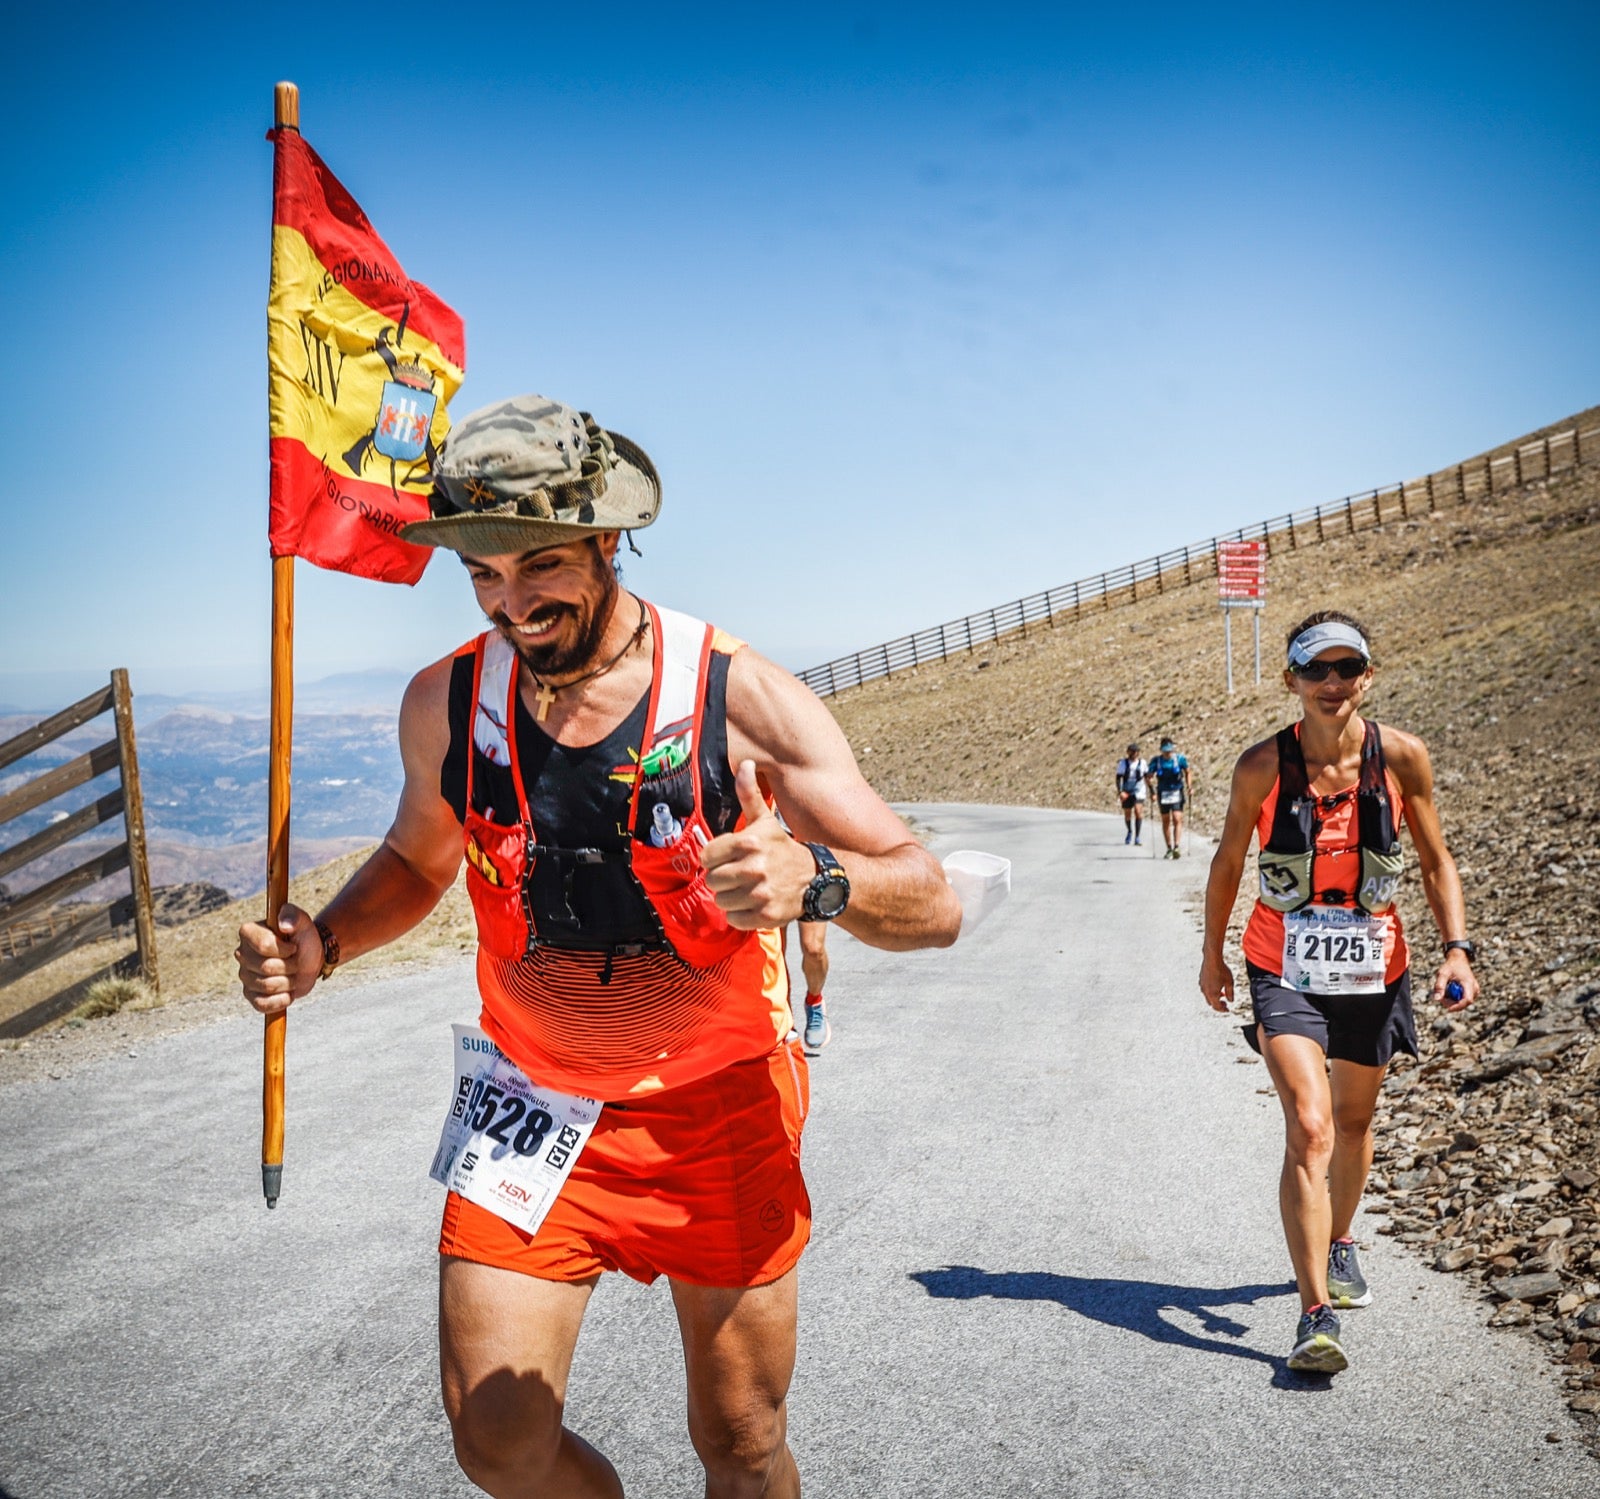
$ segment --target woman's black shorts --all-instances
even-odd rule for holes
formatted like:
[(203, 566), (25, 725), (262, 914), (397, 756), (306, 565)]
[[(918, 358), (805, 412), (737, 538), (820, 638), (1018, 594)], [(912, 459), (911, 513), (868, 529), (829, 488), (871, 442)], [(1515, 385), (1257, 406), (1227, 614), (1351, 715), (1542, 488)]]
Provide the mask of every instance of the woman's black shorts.
[(1281, 976), (1246, 962), (1256, 1023), (1241, 1028), (1249, 1045), (1259, 1053), (1258, 1029), (1269, 1035), (1292, 1034), (1307, 1036), (1317, 1042), (1328, 1057), (1368, 1066), (1385, 1066), (1396, 1052), (1418, 1056), (1415, 1022), (1411, 1003), (1409, 968), (1381, 994), (1366, 996), (1325, 996), (1299, 992), (1285, 985)]

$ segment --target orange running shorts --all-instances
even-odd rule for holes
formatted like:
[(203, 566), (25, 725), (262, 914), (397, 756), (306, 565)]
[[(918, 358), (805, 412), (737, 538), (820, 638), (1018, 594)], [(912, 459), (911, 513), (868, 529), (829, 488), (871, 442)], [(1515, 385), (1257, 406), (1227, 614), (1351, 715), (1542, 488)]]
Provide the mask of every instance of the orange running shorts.
[(446, 1199), (439, 1248), (442, 1254), (553, 1280), (578, 1282), (605, 1270), (619, 1270), (646, 1284), (661, 1275), (704, 1287), (748, 1288), (777, 1280), (796, 1264), (811, 1234), (810, 1202), (800, 1169), (801, 1134), (809, 1104), (807, 1065), (798, 1040), (791, 1040), (754, 1059), (733, 1064), (694, 1083), (605, 1107), (566, 1184), (540, 1227), (531, 1235), (451, 1192)]

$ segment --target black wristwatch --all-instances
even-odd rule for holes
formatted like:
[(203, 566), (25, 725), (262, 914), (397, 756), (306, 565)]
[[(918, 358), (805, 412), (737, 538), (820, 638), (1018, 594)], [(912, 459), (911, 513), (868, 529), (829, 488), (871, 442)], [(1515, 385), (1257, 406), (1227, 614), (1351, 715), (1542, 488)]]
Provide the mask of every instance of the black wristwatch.
[(842, 867), (829, 849), (821, 844), (806, 843), (815, 861), (817, 872), (805, 890), (802, 900), (803, 909), (799, 919), (805, 922), (832, 921), (846, 910), (850, 893), (850, 885)]
[(1475, 963), (1478, 953), (1476, 944), (1469, 938), (1447, 940), (1443, 945), (1443, 951), (1447, 955), (1454, 950), (1462, 951), (1470, 963)]

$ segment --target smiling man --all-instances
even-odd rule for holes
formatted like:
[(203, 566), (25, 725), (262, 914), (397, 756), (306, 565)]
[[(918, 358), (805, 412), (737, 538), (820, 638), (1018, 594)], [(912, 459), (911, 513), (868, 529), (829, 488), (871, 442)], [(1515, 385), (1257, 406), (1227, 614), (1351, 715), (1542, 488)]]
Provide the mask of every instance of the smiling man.
[(283, 1009), (345, 960), (389, 942), (428, 915), (465, 859), (477, 927), (482, 1032), (458, 1041), (458, 1083), (445, 1133), (456, 1130), (441, 1237), (440, 1332), (443, 1393), (462, 1469), (494, 1496), (620, 1496), (612, 1464), (562, 1423), (567, 1374), (587, 1301), (603, 1271), (669, 1278), (683, 1341), (691, 1437), (711, 1496), (799, 1495), (799, 1474), (785, 1439), (785, 1404), (796, 1348), (796, 1266), (810, 1233), (810, 1207), (798, 1162), (807, 1102), (806, 1063), (794, 1034), (780, 929), (786, 921), (836, 922), (861, 940), (890, 950), (950, 944), (961, 910), (940, 868), (864, 781), (832, 716), (796, 678), (721, 631), (622, 590), (613, 565), (620, 533), (652, 524), (661, 505), (657, 473), (640, 448), (560, 403), (529, 395), (472, 413), (452, 431), (437, 467), (431, 519), (406, 528), (407, 538), (458, 551), (492, 629), (412, 680), (399, 719), (406, 780), (394, 824), (377, 851), (317, 918), (285, 906), (277, 932), (252, 923), (240, 931), (244, 994), (264, 1014)]

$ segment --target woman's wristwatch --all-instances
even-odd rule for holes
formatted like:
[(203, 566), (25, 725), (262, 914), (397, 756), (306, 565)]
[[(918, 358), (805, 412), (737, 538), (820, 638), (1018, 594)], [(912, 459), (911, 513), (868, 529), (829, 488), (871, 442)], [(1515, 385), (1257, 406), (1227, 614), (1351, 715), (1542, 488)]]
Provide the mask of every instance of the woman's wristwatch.
[(1459, 950), (1464, 953), (1470, 964), (1475, 962), (1477, 957), (1477, 945), (1470, 939), (1463, 938), (1448, 940), (1442, 945), (1446, 957), (1450, 952)]

